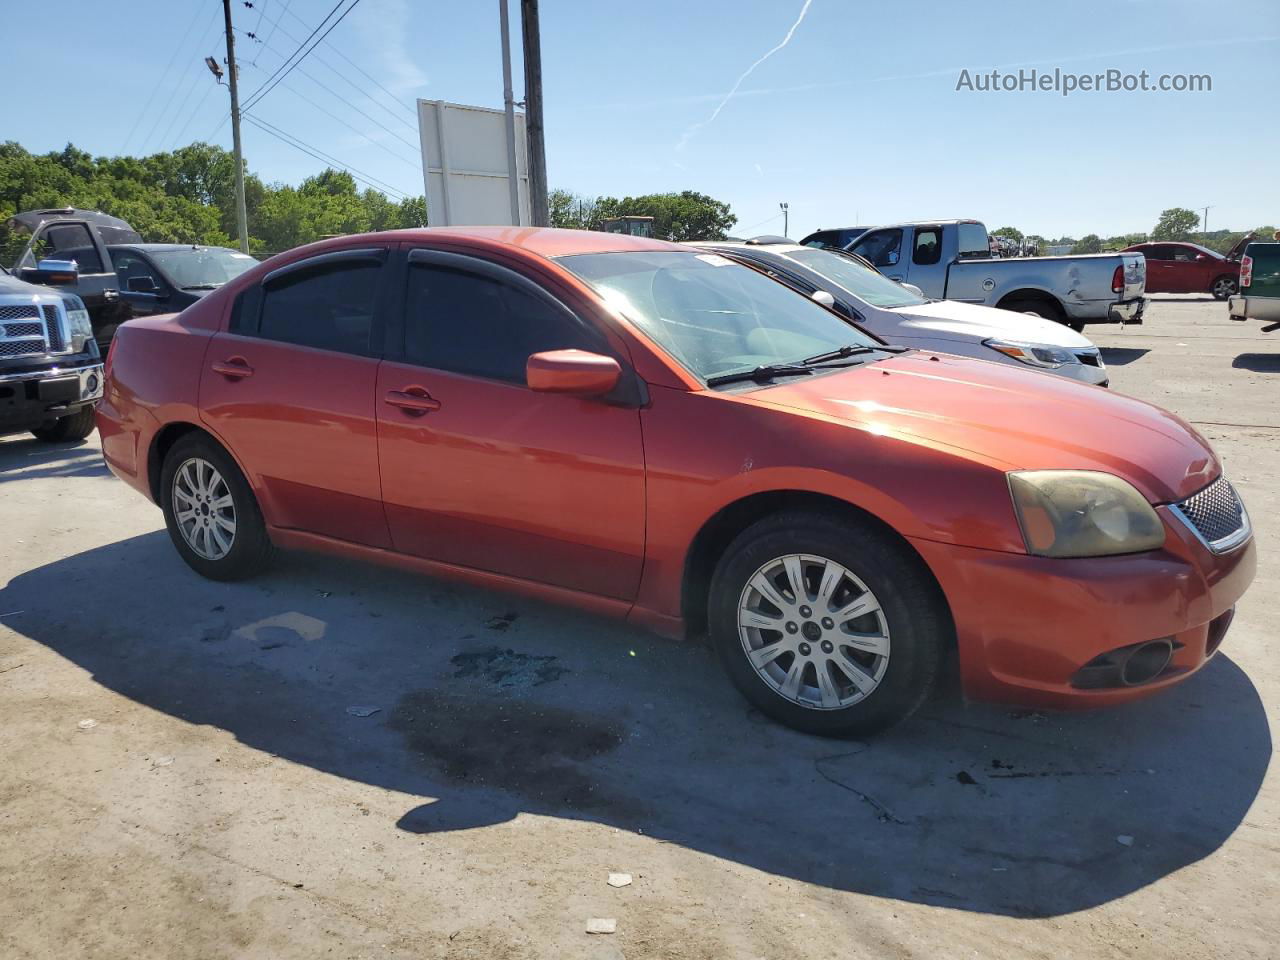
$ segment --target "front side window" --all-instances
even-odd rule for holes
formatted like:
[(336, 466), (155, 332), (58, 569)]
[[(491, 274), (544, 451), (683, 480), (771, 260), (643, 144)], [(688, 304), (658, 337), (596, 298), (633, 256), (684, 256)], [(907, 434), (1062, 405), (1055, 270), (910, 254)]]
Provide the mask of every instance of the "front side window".
[(860, 239), (853, 247), (854, 252), (864, 257), (878, 267), (894, 266), (899, 262), (902, 239), (902, 229), (891, 229), (871, 232)]
[(921, 305), (929, 301), (910, 293), (907, 289), (844, 253), (821, 250), (799, 250), (787, 255), (816, 273), (831, 280), (833, 284), (863, 301), (876, 307), (887, 308)]
[[(120, 289), (127, 291), (138, 289), (147, 292), (157, 292), (161, 287), (161, 282), (159, 277), (139, 254), (125, 250), (111, 250), (110, 255)], [(150, 280), (150, 288), (146, 285)]]
[(63, 223), (49, 226), (40, 234), (33, 246), (34, 259), (75, 260), (78, 265), (79, 272), (85, 274), (95, 274), (104, 272), (102, 262), (88, 228), (83, 223)]
[(809, 356), (851, 345), (877, 347), (879, 343), (803, 295), (753, 269), (712, 253), (648, 251), (572, 255), (556, 261), (592, 286), (604, 300), (643, 331), (689, 371), (703, 380), (723, 374), (749, 370), (761, 365), (796, 362)]
[(532, 354), (559, 349), (577, 349), (598, 353), (607, 350), (604, 339), (565, 308), (514, 283), (506, 283), (491, 275), (434, 264), (410, 263), (406, 296), (405, 360), (439, 370), (521, 384), (526, 384), (526, 364)]
[(383, 267), (379, 261), (352, 260), (326, 263), (284, 274), (264, 288), (258, 333), (262, 338), (345, 353), (367, 355), (373, 352), (373, 331), (378, 282)]

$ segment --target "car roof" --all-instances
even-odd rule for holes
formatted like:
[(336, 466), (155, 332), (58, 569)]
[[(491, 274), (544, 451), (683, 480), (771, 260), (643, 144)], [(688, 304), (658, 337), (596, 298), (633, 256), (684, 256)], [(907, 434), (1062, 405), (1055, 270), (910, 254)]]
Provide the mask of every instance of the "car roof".
[(519, 248), (540, 256), (550, 258), (592, 253), (647, 251), (674, 251), (687, 249), (678, 244), (662, 240), (596, 231), (544, 227), (506, 226), (450, 226), (394, 230), (362, 235), (361, 239), (400, 241), (429, 240), (433, 238), (475, 239)]
[(183, 250), (205, 250), (216, 249), (231, 250), (231, 248), (223, 247), (216, 245), (169, 243), (129, 243), (125, 244), (107, 244), (108, 250), (133, 250), (147, 252), (159, 252)]

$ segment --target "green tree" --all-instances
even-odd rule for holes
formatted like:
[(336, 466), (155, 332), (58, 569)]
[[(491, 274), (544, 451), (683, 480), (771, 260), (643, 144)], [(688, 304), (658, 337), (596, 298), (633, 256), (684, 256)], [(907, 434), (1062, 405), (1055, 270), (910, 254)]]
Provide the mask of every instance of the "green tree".
[(1007, 237), (1015, 241), (1022, 241), (1024, 238), (1024, 234), (1016, 228), (1010, 226), (1006, 226), (993, 231), (991, 235)]
[(1102, 252), (1103, 243), (1100, 237), (1095, 234), (1088, 234), (1075, 243), (1071, 251), (1072, 254), (1089, 254)]
[(1176, 207), (1163, 210), (1157, 223), (1151, 232), (1151, 239), (1159, 241), (1184, 241), (1189, 239), (1190, 235), (1200, 224), (1200, 218), (1195, 212), (1189, 209)]
[(595, 217), (597, 222), (620, 216), (652, 216), (654, 220), (654, 237), (676, 241), (724, 239), (737, 220), (728, 204), (694, 191), (685, 190), (679, 193), (654, 194), (620, 199), (603, 197), (596, 200)]

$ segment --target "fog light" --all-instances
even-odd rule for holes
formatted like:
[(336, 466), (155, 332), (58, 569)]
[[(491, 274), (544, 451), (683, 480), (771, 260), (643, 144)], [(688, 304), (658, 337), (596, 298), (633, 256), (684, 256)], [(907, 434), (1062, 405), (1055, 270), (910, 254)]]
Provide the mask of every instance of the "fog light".
[(86, 395), (91, 396), (96, 393), (99, 387), (99, 379), (97, 374), (90, 374), (86, 381)]

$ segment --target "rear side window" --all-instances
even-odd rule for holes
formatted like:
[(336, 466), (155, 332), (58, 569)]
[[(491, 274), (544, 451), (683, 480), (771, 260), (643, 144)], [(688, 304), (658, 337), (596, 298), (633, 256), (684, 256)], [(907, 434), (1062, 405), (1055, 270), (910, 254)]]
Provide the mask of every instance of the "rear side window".
[(988, 259), (991, 255), (990, 241), (985, 227), (979, 223), (970, 223), (962, 222), (957, 225), (958, 255), (959, 259)]
[[(372, 353), (374, 320), (381, 263), (367, 260), (353, 260), (327, 263), (283, 275), (264, 288), (258, 334), (262, 338), (344, 353), (368, 355)], [(237, 318), (243, 325), (245, 318)]]
[(606, 350), (603, 338), (564, 308), (527, 290), (487, 275), (437, 265), (410, 264), (407, 290), (405, 343), (406, 361), (441, 370), (525, 385), (527, 360), (532, 354), (550, 350), (574, 348), (594, 352)]
[(914, 237), (913, 263), (919, 265), (930, 265), (938, 263), (941, 257), (941, 229), (936, 227), (929, 228), (917, 228)]

